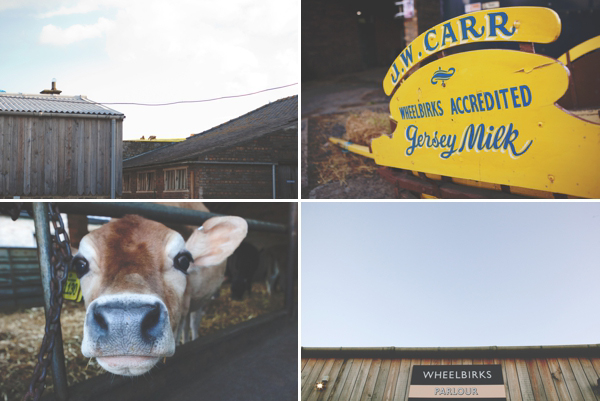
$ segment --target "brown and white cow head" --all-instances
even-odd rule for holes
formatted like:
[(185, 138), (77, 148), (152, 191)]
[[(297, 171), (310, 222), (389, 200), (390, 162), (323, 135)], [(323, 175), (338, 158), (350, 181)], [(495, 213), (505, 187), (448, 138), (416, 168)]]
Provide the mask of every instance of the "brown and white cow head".
[(246, 221), (238, 217), (217, 217), (207, 220), (204, 226), (209, 228), (201, 231), (201, 241), (196, 234), (187, 244), (181, 235), (159, 223), (136, 216), (131, 215), (110, 222), (85, 236), (81, 241), (78, 252), (73, 259), (72, 268), (80, 278), (82, 291), (86, 307), (82, 352), (85, 357), (95, 357), (103, 368), (112, 373), (131, 376), (140, 375), (148, 371), (163, 357), (173, 355), (175, 348), (174, 334), (181, 318), (186, 313), (189, 302), (187, 271), (194, 260), (207, 260), (211, 263), (220, 263), (232, 253), (246, 235), (247, 227)]

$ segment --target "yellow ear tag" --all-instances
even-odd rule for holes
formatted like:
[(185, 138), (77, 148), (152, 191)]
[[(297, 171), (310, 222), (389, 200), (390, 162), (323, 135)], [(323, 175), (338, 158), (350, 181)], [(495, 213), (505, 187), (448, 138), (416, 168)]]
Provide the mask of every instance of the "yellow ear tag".
[(64, 290), (63, 297), (65, 299), (72, 300), (76, 302), (80, 302), (82, 298), (82, 295), (80, 282), (77, 276), (74, 272), (69, 272)]

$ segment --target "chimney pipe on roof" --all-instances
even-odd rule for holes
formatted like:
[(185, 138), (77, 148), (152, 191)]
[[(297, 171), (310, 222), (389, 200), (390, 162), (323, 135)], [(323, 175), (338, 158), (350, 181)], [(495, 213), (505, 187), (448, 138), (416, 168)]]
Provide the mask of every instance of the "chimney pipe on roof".
[(59, 95), (62, 91), (56, 89), (56, 79), (53, 79), (52, 82), (52, 89), (46, 89), (40, 92), (40, 94), (54, 94)]

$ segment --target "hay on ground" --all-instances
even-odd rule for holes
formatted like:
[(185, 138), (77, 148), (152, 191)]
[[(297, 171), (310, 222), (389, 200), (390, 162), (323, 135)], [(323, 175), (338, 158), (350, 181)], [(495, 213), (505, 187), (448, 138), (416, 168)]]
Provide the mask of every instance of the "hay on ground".
[(360, 113), (349, 116), (346, 122), (346, 132), (345, 137), (351, 142), (367, 146), (369, 146), (372, 139), (384, 135), (390, 135), (391, 133), (389, 114), (385, 113), (379, 113), (368, 110), (365, 110)]

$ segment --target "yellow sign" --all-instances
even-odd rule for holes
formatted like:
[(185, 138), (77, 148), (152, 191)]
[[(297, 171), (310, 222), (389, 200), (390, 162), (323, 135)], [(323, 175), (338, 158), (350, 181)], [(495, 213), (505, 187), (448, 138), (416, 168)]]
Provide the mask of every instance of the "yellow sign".
[(372, 140), (371, 147), (376, 164), (428, 173), (578, 196), (600, 198), (600, 125), (577, 118), (554, 104), (568, 88), (568, 71), (561, 62), (542, 55), (509, 50), (480, 50), (452, 55), (436, 60), (418, 70), (398, 88), (390, 104), (391, 115), (398, 123), (392, 138), (384, 136)]
[(600, 35), (590, 39), (578, 45), (571, 49), (566, 53), (559, 57), (558, 60), (567, 65), (567, 53), (569, 53), (569, 57), (571, 62), (572, 62), (580, 57), (597, 49), (600, 49)]
[(508, 41), (546, 43), (552, 42), (558, 38), (561, 30), (560, 18), (553, 10), (539, 7), (509, 7), (475, 12), (448, 20), (435, 26), (418, 37), (400, 53), (388, 71), (383, 82), (385, 94), (390, 95), (410, 69), (430, 56), (445, 49), (458, 45), (477, 42)]
[(67, 278), (63, 294), (63, 299), (73, 300), (77, 302), (80, 302), (82, 298), (82, 295), (80, 282), (76, 274), (72, 272), (69, 272)]

